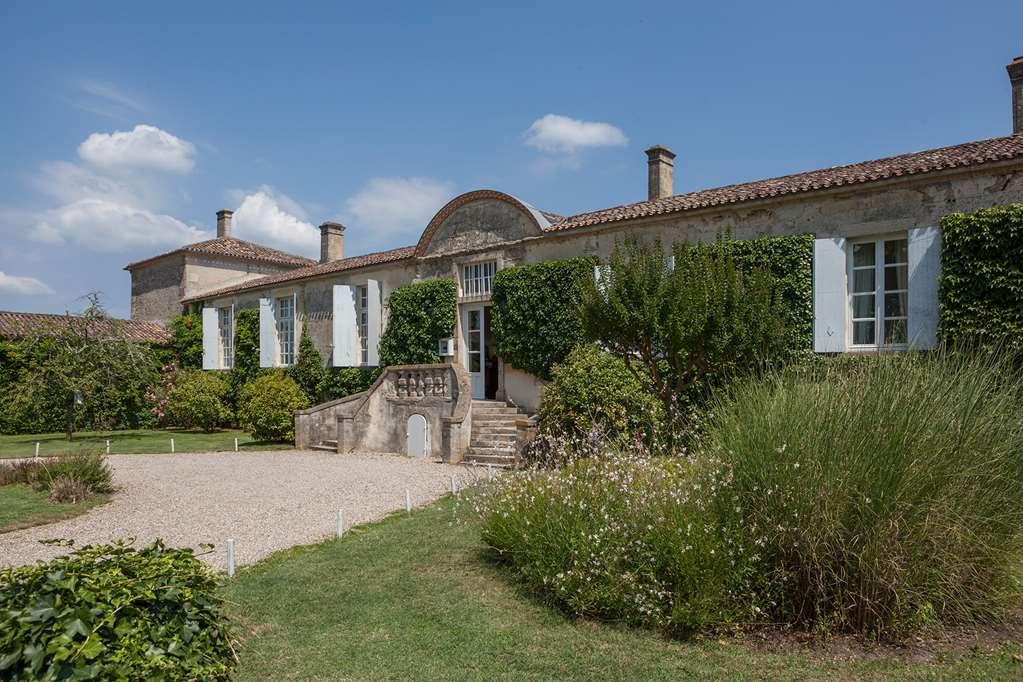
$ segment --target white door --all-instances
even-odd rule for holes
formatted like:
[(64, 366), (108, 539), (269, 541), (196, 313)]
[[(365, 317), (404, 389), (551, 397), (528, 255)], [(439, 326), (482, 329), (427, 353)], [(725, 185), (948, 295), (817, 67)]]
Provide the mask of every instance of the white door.
[(473, 399), (483, 399), (485, 395), (484, 350), (484, 311), (482, 306), (466, 307), (463, 325), (466, 352), (465, 365), (470, 376)]
[(407, 456), (419, 458), (427, 455), (430, 449), (429, 440), (429, 431), (426, 419), (421, 414), (414, 414), (409, 417), (407, 424)]

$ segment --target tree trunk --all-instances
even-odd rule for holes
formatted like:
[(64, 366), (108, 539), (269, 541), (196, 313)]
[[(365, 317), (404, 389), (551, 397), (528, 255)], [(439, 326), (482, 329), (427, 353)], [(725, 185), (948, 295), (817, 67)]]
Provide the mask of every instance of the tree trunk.
[(73, 424), (75, 400), (74, 394), (73, 392), (68, 395), (66, 403), (65, 437), (67, 441), (71, 441), (73, 433)]

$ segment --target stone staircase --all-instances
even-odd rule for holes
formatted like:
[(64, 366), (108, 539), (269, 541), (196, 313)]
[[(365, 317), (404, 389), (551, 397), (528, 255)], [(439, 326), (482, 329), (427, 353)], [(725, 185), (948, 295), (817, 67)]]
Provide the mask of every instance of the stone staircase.
[(517, 462), (517, 443), (518, 439), (516, 421), (527, 415), (518, 408), (502, 401), (490, 400), (473, 400), (471, 405), (472, 419), (470, 446), (463, 461), (468, 464), (491, 465), (503, 467), (513, 467)]
[(316, 450), (328, 451), (333, 453), (337, 453), (337, 442), (339, 442), (335, 439), (333, 440), (323, 440), (318, 443), (311, 445), (311, 449)]

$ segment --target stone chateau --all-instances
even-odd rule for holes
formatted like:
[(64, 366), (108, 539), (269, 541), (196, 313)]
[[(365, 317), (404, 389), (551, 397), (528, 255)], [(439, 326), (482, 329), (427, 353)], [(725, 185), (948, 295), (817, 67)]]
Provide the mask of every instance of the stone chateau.
[(292, 365), (303, 328), (333, 367), (377, 365), (377, 345), (387, 319), (387, 299), (394, 289), (425, 278), (454, 277), (459, 287), (459, 319), (454, 339), (437, 340), (446, 364), (388, 370), (367, 393), (319, 406), (298, 416), (298, 444), (434, 455), (454, 462), (466, 457), (501, 462), (510, 450), (492, 444), (514, 439), (516, 413), (534, 411), (543, 389), (541, 381), (509, 365), (494, 353), (490, 338), (490, 292), (494, 273), (506, 267), (582, 255), (606, 259), (617, 242), (627, 235), (674, 240), (710, 240), (727, 228), (738, 239), (799, 233), (814, 234), (814, 349), (820, 352), (856, 352), (931, 346), (938, 326), (937, 279), (941, 266), (940, 217), (949, 213), (1023, 201), (1023, 56), (1009, 63), (1012, 135), (712, 189), (676, 194), (672, 176), (677, 155), (661, 145), (647, 149), (648, 195), (644, 201), (564, 217), (502, 192), (483, 188), (451, 199), (424, 227), (416, 244), (382, 252), (345, 256), (343, 224), (323, 223), (319, 263), (231, 237), (231, 211), (217, 213), (217, 238), (127, 265), (132, 279), (132, 318), (160, 323), (185, 309), (202, 310), (206, 369), (231, 368), (234, 313), (243, 308), (258, 308), (260, 319), (260, 363), (267, 368)]

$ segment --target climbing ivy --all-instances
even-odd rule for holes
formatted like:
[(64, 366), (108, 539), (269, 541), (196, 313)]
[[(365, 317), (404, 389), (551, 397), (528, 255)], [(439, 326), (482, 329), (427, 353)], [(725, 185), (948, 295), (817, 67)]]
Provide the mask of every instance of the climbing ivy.
[(434, 363), (441, 362), (438, 352), (438, 339), (453, 336), (456, 324), (457, 306), (457, 288), (454, 280), (449, 278), (417, 282), (394, 290), (388, 299), (389, 315), (387, 327), (380, 340), (379, 355), (381, 366)]

